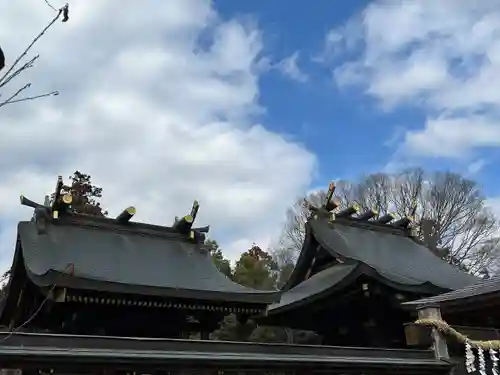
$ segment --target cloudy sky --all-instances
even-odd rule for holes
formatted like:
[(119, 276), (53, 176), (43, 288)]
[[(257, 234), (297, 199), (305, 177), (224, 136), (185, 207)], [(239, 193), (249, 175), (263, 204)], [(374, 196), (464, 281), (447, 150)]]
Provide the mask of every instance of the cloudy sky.
[[(114, 215), (129, 204), (138, 207), (137, 220), (170, 225), (174, 216), (187, 213), (194, 197), (201, 202), (200, 224), (212, 224), (212, 236), (221, 242), (226, 253), (232, 257), (255, 242), (264, 247), (277, 235), (286, 207), (303, 192), (327, 184), (330, 179), (353, 178), (364, 173), (395, 170), (412, 165), (459, 172), (478, 180), (493, 203), (500, 202), (500, 0), (341, 1), (319, 0), (314, 1), (154, 0), (135, 1), (70, 0), (71, 22), (55, 24), (30, 53), (42, 55), (34, 68), (10, 84), (10, 91), (32, 81), (31, 94), (60, 90), (58, 97), (0, 107), (0, 269), (10, 265), (17, 220), (30, 218), (31, 210), (18, 204), (19, 193), (40, 201), (53, 190), (57, 175), (69, 176), (76, 168), (92, 175), (94, 182), (104, 189), (103, 205)], [(44, 0), (20, 0), (0, 2), (0, 43), (10, 63), (55, 14)]]

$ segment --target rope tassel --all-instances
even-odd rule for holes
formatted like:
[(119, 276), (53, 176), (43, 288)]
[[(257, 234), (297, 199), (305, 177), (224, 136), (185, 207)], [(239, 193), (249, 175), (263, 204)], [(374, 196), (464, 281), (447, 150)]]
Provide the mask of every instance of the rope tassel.
[(490, 348), (489, 352), (489, 356), (492, 363), (492, 375), (499, 375), (498, 370), (498, 361), (499, 359), (497, 355), (499, 353), (495, 350)]
[(487, 375), (486, 372), (486, 364), (485, 359), (484, 352), (482, 349), (478, 349), (478, 357), (479, 367), (479, 371), (481, 375)]
[(465, 361), (466, 369), (467, 373), (471, 373), (476, 371), (475, 362), (475, 358), (474, 353), (470, 344), (468, 340), (467, 340), (465, 344)]
[(476, 371), (476, 356), (473, 350), (477, 350), (477, 361), (479, 373), (482, 375), (487, 375), (487, 371), (485, 353), (488, 353), (489, 358), (491, 361), (491, 375), (500, 375), (498, 367), (499, 358), (498, 354), (500, 350), (500, 340), (483, 341), (477, 340), (470, 340), (468, 337), (457, 331), (441, 319), (418, 319), (415, 324), (435, 329), (442, 334), (456, 341), (465, 344), (465, 363), (467, 373), (472, 373)]
[(442, 334), (459, 342), (465, 344), (467, 341), (473, 349), (481, 349), (485, 351), (492, 349), (496, 350), (496, 351), (500, 350), (500, 340), (481, 341), (479, 340), (471, 340), (466, 336), (457, 331), (442, 320), (432, 319), (429, 318), (416, 320), (414, 324), (436, 329)]

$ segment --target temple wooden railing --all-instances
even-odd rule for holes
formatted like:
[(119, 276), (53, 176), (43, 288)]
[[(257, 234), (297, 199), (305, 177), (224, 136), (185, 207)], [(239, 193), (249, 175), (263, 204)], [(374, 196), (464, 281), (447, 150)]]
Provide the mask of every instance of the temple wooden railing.
[(448, 374), (452, 367), (450, 363), (436, 359), (431, 350), (384, 349), (275, 344), (248, 343), (188, 340), (129, 338), (18, 333), (12, 334), (0, 332), (0, 368), (20, 369), (28, 375), (32, 372), (57, 374), (65, 373), (122, 375), (126, 373), (149, 374), (312, 374), (320, 373), (361, 375), (367, 373), (376, 375), (399, 374), (426, 375), (437, 374)]

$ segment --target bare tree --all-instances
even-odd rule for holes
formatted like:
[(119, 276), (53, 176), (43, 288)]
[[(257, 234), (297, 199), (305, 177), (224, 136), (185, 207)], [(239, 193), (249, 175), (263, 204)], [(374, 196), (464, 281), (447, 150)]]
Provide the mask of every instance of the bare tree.
[[(402, 217), (412, 215), (414, 225), (420, 238), (430, 250), (450, 263), (475, 274), (487, 274), (496, 268), (500, 260), (500, 242), (498, 221), (485, 205), (485, 199), (479, 186), (473, 181), (466, 179), (459, 175), (445, 172), (427, 173), (420, 169), (410, 169), (398, 174), (389, 175), (380, 173), (367, 176), (357, 183), (342, 181), (337, 182), (336, 194), (345, 206), (355, 201), (364, 209), (373, 209), (382, 214), (393, 212)], [(304, 229), (307, 218), (307, 212), (300, 199), (287, 211), (287, 221), (282, 233), (281, 243), (283, 248), (288, 248), (297, 255), (300, 251), (304, 237)], [(308, 199), (314, 202), (320, 201), (326, 192), (318, 192)]]
[(281, 258), (286, 257), (286, 258), (295, 260), (299, 253), (303, 243), (305, 234), (305, 225), (309, 212), (305, 204), (306, 201), (315, 206), (320, 207), (326, 196), (326, 191), (318, 191), (310, 194), (306, 197), (298, 200), (286, 211), (286, 219), (282, 235), (280, 239), (279, 244), (274, 252), (276, 257)]
[(3, 274), (0, 278), (0, 308), (1, 308), (7, 293), (7, 285), (9, 281), (11, 275), (11, 271), (10, 269), (3, 273)]
[(277, 266), (278, 273), (276, 279), (277, 283), (276, 287), (281, 288), (286, 282), (289, 278), (294, 268), (297, 253), (293, 248), (289, 247), (279, 247), (270, 250), (271, 255)]
[[(26, 48), (13, 62), (9, 67), (8, 60), (0, 46), (0, 71), (4, 69), (5, 66), (8, 66), (5, 73), (0, 77), (0, 98), (1, 98), (11, 82), (17, 77), (27, 70), (33, 67), (35, 63), (38, 59), (40, 55), (36, 55), (23, 63), (23, 61), (34, 44), (54, 25), (56, 21), (62, 17), (62, 22), (66, 22), (68, 19), (69, 9), (67, 4), (63, 7), (59, 9), (56, 9), (47, 2), (47, 3), (57, 14), (42, 31), (38, 34)], [(27, 83), (13, 90), (4, 98), (0, 99), (0, 108), (1, 107), (10, 104), (32, 100), (52, 96), (59, 95), (58, 91), (49, 92), (32, 96), (22, 96), (26, 90), (31, 87), (31, 83)]]

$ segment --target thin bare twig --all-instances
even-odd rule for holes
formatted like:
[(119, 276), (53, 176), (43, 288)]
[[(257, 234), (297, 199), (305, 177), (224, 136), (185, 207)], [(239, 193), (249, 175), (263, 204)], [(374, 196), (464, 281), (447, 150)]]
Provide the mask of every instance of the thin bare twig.
[(31, 86), (31, 83), (29, 83), (19, 89), (7, 99), (4, 101), (0, 103), (0, 107), (1, 107), (7, 104), (13, 99), (16, 97), (22, 92), (27, 89)]
[(4, 87), (6, 85), (13, 79), (22, 73), (23, 71), (33, 67), (34, 62), (39, 58), (39, 55), (36, 55), (30, 60), (24, 64), (10, 75), (10, 76), (5, 79), (3, 83), (0, 84), (0, 88)]
[(33, 100), (45, 97), (54, 96), (60, 95), (58, 91), (52, 91), (54, 92), (47, 93), (29, 97), (22, 98), (20, 99), (12, 100), (11, 101), (12, 97), (2, 103), (0, 103), (0, 107), (4, 106), (4, 105), (17, 103), (26, 101)]
[(13, 70), (19, 63), (27, 54), (28, 52), (33, 46), (48, 30), (60, 17), (63, 12), (67, 12), (64, 10), (67, 9), (67, 4), (65, 8), (60, 8), (57, 14), (47, 26), (37, 35), (24, 51), (14, 62), (4, 75), (0, 78), (0, 84), (1, 84), (5, 81), (3, 80), (9, 79), (9, 75)]
[(55, 11), (59, 11), (49, 3), (48, 0), (45, 0), (45, 3), (51, 8)]
[[(48, 24), (32, 41), (22, 53), (17, 58), (7, 71), (0, 79), (0, 89), (5, 86), (24, 71), (34, 66), (34, 62), (39, 58), (39, 54), (35, 56), (18, 68), (16, 68), (21, 61), (33, 46), (48, 30), (60, 17), (62, 14), (62, 22), (67, 22), (69, 18), (69, 5), (67, 4), (58, 10), (50, 4), (48, 0), (44, 0), (48, 6), (58, 13)], [(0, 103), (0, 107), (10, 104), (32, 100), (44, 97), (60, 95), (58, 91), (27, 97), (16, 99), (24, 90), (28, 89), (32, 85), (28, 83), (13, 94), (7, 99)], [(2, 58), (2, 64), (3, 62), (3, 53), (0, 48), (0, 54)], [(3, 63), (0, 68), (3, 68)]]

